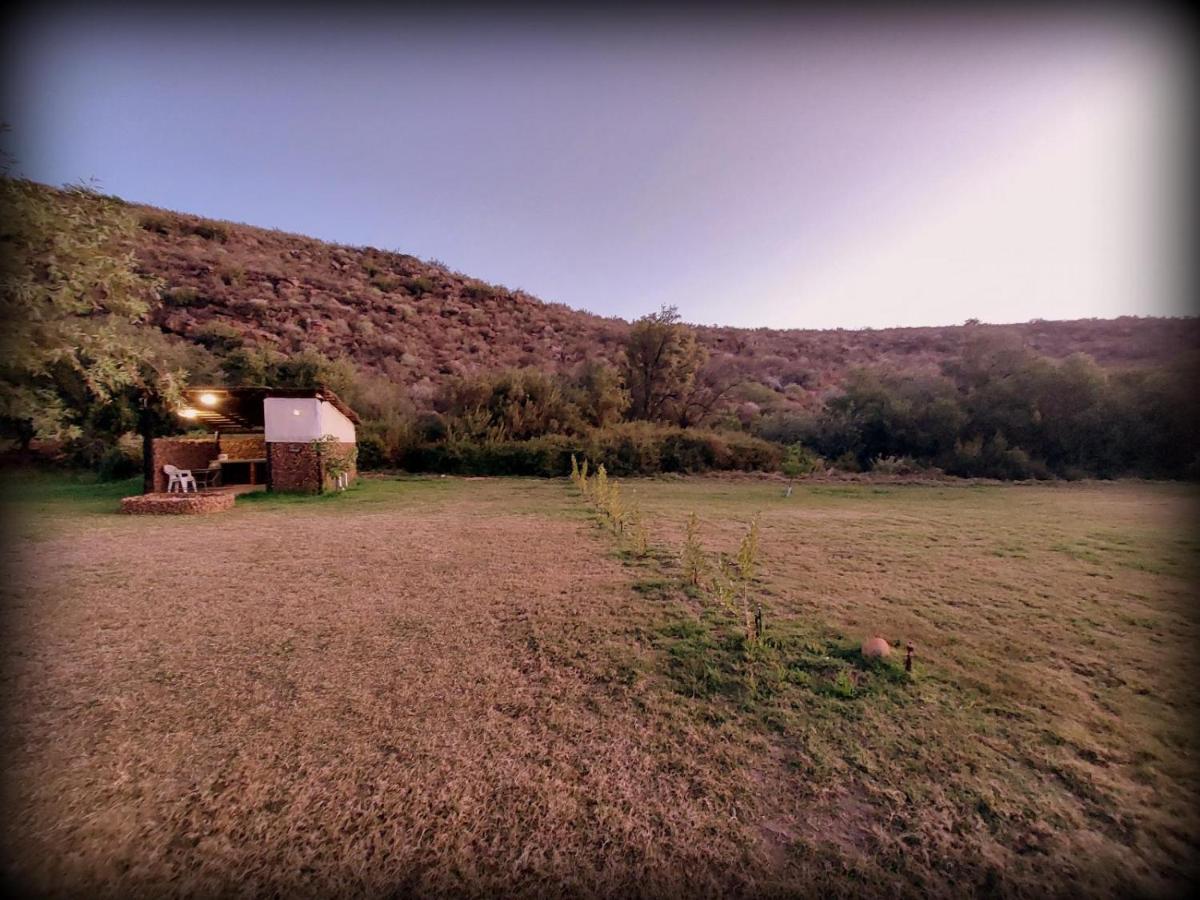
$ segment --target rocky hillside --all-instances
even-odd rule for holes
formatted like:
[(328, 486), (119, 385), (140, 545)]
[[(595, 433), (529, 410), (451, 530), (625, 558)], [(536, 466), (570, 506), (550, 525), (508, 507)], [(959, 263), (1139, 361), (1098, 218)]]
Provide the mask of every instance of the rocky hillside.
[[(235, 335), (290, 353), (310, 346), (331, 357), (347, 355), (360, 365), (408, 384), (418, 402), (449, 376), (508, 366), (570, 367), (586, 357), (617, 359), (628, 322), (596, 316), (457, 273), (440, 264), (400, 253), (334, 244), (278, 231), (135, 206), (140, 226), (136, 253), (144, 268), (166, 284), (154, 320), (164, 331), (209, 344)], [(1127, 317), (1113, 320), (1038, 321), (1012, 326), (977, 325), (869, 330), (785, 330), (702, 327), (698, 332), (716, 360), (722, 359), (802, 406), (836, 385), (852, 366), (884, 364), (908, 370), (932, 369), (957, 352), (970, 333), (1007, 327), (1019, 332), (1031, 348), (1059, 358), (1081, 350), (1109, 368), (1174, 362), (1198, 346), (1200, 320)]]

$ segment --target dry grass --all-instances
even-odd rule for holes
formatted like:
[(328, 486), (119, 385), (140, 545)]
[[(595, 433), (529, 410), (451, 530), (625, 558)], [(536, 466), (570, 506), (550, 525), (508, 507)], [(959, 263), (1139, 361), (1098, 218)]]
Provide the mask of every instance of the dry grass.
[[(616, 536), (595, 527), (565, 484), (512, 479), (378, 479), (333, 500), (256, 499), (211, 520), (119, 517), (110, 490), (27, 483), (15, 501), (18, 524), (6, 546), (5, 809), (0, 861), (9, 877), (45, 893), (176, 894), (711, 895), (737, 893), (1041, 894), (1151, 892), (1180, 883), (1197, 848), (1194, 681), (1196, 543), (1182, 525), (1194, 495), (1176, 487), (801, 487), (790, 500), (773, 484), (709, 480), (625, 482), (626, 499), (640, 507), (654, 545), (679, 544), (687, 511), (697, 510), (709, 549), (734, 551), (753, 512), (760, 512), (767, 645), (753, 692), (729, 673), (741, 651), (706, 608), (678, 587), (678, 566), (658, 551), (622, 564)], [(912, 681), (856, 667), (837, 652), (871, 630), (918, 643), (918, 674)], [(823, 689), (816, 658), (850, 667), (848, 695)], [(713, 670), (704, 690), (679, 680), (697, 658)]]
[(258, 502), (201, 522), (42, 513), (39, 540), (16, 541), (8, 629), (4, 869), (33, 888), (76, 895), (103, 884), (112, 895), (222, 894), (438, 893), (455, 895), (708, 893), (746, 884), (760, 851), (739, 819), (744, 792), (729, 774), (744, 751), (647, 696), (623, 656), (637, 653), (636, 631), (647, 621), (620, 565), (609, 559), (554, 483), (438, 480), (371, 486), (347, 504)]
[[(1168, 485), (1014, 486), (806, 486), (789, 499), (772, 483), (695, 481), (639, 483), (630, 493), (664, 541), (680, 544), (688, 511), (699, 510), (710, 549), (732, 552), (753, 513), (761, 512), (764, 575), (760, 587), (776, 649), (765, 667), (776, 683), (748, 698), (735, 694), (740, 721), (748, 715), (779, 733), (772, 832), (786, 852), (783, 881), (825, 885), (831, 893), (865, 884), (918, 893), (967, 889), (1026, 896), (1159, 894), (1177, 888), (1193, 873), (1200, 835), (1195, 744), (1198, 622), (1194, 589), (1198, 572), (1194, 489)], [(917, 645), (916, 679), (847, 699), (814, 690), (807, 677), (815, 648), (847, 651), (875, 631)]]

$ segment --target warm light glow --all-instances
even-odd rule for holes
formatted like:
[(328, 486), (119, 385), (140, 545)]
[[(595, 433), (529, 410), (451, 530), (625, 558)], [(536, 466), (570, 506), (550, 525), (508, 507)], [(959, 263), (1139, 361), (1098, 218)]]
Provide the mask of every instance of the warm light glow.
[(302, 411), (298, 408), (294, 408), (292, 412), (294, 416), (298, 416), (302, 415)]
[(220, 401), (216, 394), (210, 392), (206, 392), (201, 394), (199, 398), (200, 402), (205, 405), (210, 407), (214, 406)]
[(197, 418), (199, 414), (198, 410), (191, 408), (186, 408), (178, 411), (179, 415), (184, 418), (191, 419)]

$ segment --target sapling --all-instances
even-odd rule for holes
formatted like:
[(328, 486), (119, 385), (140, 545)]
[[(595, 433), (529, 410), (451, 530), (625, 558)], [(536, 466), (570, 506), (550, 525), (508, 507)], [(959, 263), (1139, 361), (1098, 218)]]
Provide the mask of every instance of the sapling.
[(759, 520), (756, 515), (752, 520), (750, 526), (739, 547), (737, 562), (738, 575), (740, 580), (742, 613), (745, 624), (747, 639), (752, 646), (757, 644), (762, 632), (762, 604), (756, 601), (752, 611), (749, 593), (750, 585), (758, 565), (759, 547)]
[(699, 587), (706, 567), (704, 551), (699, 539), (699, 522), (696, 513), (692, 512), (687, 519), (685, 531), (685, 539), (682, 550), (681, 559), (686, 579), (691, 586)]
[(604, 509), (615, 531), (622, 532), (624, 528), (625, 512), (620, 493), (620, 486), (614, 482), (608, 485)]
[(801, 444), (797, 443), (788, 448), (780, 465), (780, 471), (788, 480), (785, 496), (790, 497), (793, 491), (794, 480), (799, 477), (813, 473), (820, 466), (820, 458)]
[(648, 530), (638, 508), (634, 507), (629, 513), (630, 530), (633, 543), (633, 549), (636, 556), (643, 558), (649, 554), (649, 539)]
[(597, 467), (592, 490), (592, 498), (595, 505), (602, 511), (607, 507), (609, 486), (605, 465), (601, 464)]
[(756, 515), (751, 521), (750, 526), (739, 547), (737, 558), (738, 573), (741, 581), (747, 584), (753, 577), (757, 566), (759, 549), (759, 521)]

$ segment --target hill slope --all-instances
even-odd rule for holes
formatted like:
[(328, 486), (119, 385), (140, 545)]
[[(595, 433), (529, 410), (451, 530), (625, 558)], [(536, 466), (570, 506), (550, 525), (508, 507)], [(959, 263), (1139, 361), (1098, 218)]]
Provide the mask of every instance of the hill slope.
[[(564, 370), (587, 357), (617, 359), (629, 322), (601, 317), (490, 284), (405, 254), (333, 244), (279, 231), (210, 220), (143, 206), (133, 206), (141, 226), (135, 251), (145, 269), (167, 284), (152, 320), (165, 331), (199, 342), (231, 334), (290, 353), (311, 346), (329, 357), (348, 356), (359, 365), (410, 385), (418, 402), (451, 376), (512, 365)], [(1054, 358), (1085, 351), (1106, 367), (1120, 367), (1170, 363), (1196, 348), (1200, 320), (1127, 317), (1111, 320), (1040, 321), (1008, 326), (980, 325), (869, 330), (787, 330), (699, 327), (700, 338), (718, 358), (726, 357), (756, 379), (801, 404), (834, 386), (855, 366), (886, 364), (909, 371), (931, 369), (957, 353), (970, 334), (1001, 329), (1015, 330), (1031, 348)]]

